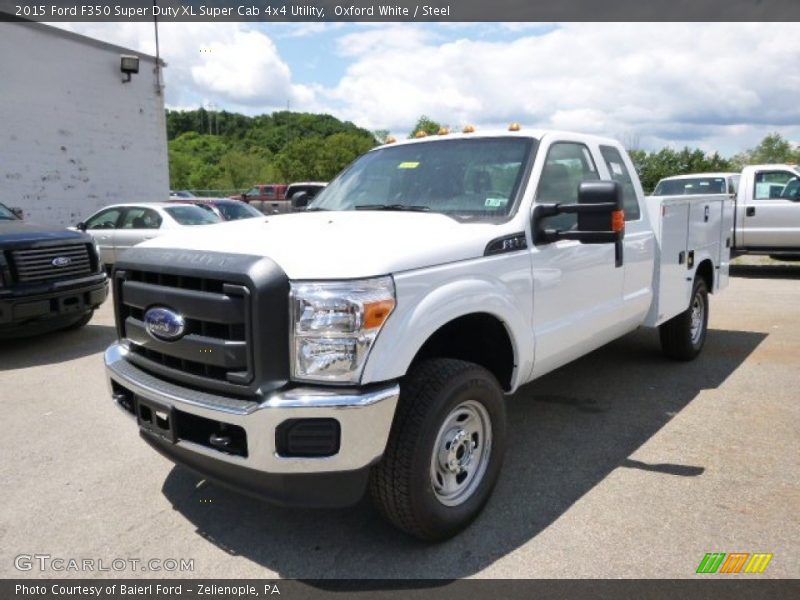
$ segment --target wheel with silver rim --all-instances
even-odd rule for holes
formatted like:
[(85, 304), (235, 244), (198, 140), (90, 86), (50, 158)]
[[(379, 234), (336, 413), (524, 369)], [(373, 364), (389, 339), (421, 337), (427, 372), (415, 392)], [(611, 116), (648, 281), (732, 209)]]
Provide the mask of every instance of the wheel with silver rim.
[(377, 508), (395, 525), (413, 536), (429, 541), (445, 540), (465, 528), (480, 512), (488, 500), (499, 474), (505, 448), (505, 402), (503, 392), (495, 377), (482, 366), (456, 359), (429, 359), (415, 366), (401, 382), (401, 395), (383, 459), (373, 468), (370, 478), (370, 493)]
[(690, 320), (690, 335), (693, 346), (699, 343), (705, 331), (705, 315), (706, 299), (704, 295), (700, 294), (698, 289), (693, 298), (690, 310), (691, 311)]
[(491, 420), (486, 409), (479, 403), (473, 400), (468, 400), (455, 408), (446, 418), (434, 443), (431, 461), (431, 482), (437, 499), (445, 506), (456, 506), (466, 501), (480, 484), (491, 456), (492, 431)]
[(694, 282), (689, 307), (683, 312), (660, 326), (660, 335), (662, 350), (666, 356), (678, 360), (693, 360), (701, 351), (706, 339), (709, 312), (708, 307), (708, 289), (706, 281), (702, 277), (697, 277)]

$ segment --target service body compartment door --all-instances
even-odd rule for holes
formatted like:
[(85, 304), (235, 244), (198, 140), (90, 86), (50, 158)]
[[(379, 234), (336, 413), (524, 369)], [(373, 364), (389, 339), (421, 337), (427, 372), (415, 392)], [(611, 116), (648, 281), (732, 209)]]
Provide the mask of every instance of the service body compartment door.
[(687, 198), (649, 197), (647, 203), (649, 213), (656, 235), (656, 261), (653, 280), (654, 290), (654, 297), (652, 306), (645, 322), (646, 326), (657, 326), (675, 316), (687, 308), (692, 282), (687, 265), (689, 240), (688, 235), (691, 204)]
[(716, 280), (715, 291), (723, 289), (728, 286), (729, 280), (731, 253), (733, 243), (734, 229), (735, 200), (731, 198), (725, 198), (721, 203), (720, 241), (719, 248), (719, 257), (716, 263), (719, 267), (715, 279)]

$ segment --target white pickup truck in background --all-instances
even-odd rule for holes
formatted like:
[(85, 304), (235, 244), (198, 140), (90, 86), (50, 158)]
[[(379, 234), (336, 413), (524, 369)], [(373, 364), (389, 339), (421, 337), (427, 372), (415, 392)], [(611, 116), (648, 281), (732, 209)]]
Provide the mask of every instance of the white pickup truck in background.
[(513, 129), (509, 131), (439, 135), (381, 146), (363, 155), (326, 187), (303, 212), (217, 225), (154, 239), (128, 251), (117, 263), (113, 278), (118, 340), (104, 354), (113, 401), (134, 418), (143, 438), (166, 457), (236, 489), (292, 506), (341, 506), (357, 502), (368, 489), (379, 510), (401, 529), (424, 540), (439, 540), (456, 534), (476, 517), (488, 499), (501, 470), (506, 444), (505, 394), (641, 326), (658, 327), (666, 356), (687, 361), (700, 354), (707, 334), (709, 295), (727, 285), (732, 214), (729, 198), (645, 197), (629, 157), (617, 141), (587, 135)]
[(796, 165), (776, 164), (748, 165), (741, 173), (713, 173), (676, 176), (662, 179), (655, 188), (654, 195), (726, 195), (734, 200), (734, 234), (730, 242), (733, 254), (765, 254), (777, 258), (800, 258), (800, 170)]

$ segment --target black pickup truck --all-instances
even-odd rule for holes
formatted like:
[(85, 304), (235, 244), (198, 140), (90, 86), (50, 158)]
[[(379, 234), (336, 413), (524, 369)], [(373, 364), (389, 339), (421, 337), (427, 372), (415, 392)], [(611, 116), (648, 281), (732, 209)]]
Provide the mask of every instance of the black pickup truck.
[(18, 211), (13, 211), (0, 203), (0, 339), (37, 334), (58, 329), (82, 327), (89, 322), (95, 309), (101, 305), (108, 295), (107, 278), (92, 238), (85, 233), (52, 227), (39, 226), (23, 222)]

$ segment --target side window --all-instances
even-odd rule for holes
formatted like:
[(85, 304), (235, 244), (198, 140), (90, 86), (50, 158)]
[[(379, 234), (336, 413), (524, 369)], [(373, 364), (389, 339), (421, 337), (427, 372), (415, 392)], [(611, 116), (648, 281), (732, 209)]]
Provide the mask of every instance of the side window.
[(789, 184), (798, 179), (797, 174), (787, 171), (758, 171), (755, 176), (754, 199), (758, 200), (771, 199), (793, 199), (788, 196), (793, 186)]
[[(570, 142), (559, 142), (552, 145), (549, 150), (538, 186), (536, 198), (536, 203), (576, 203), (580, 183), (600, 178), (588, 147), (580, 143)], [(577, 214), (562, 214), (548, 218), (548, 228), (567, 230), (577, 227)]]
[(162, 220), (159, 214), (151, 209), (145, 208), (137, 207), (128, 209), (120, 228), (123, 229), (159, 229)]
[(609, 146), (601, 146), (600, 150), (612, 178), (621, 185), (623, 194), (623, 206), (626, 221), (638, 220), (640, 217), (640, 209), (635, 189), (629, 173), (619, 152), (616, 148)]
[(121, 213), (121, 209), (113, 208), (101, 212), (89, 219), (86, 224), (87, 229), (95, 230), (108, 229), (115, 229)]
[(273, 199), (276, 197), (275, 188), (272, 186), (265, 186), (263, 189), (263, 193), (267, 199)]

